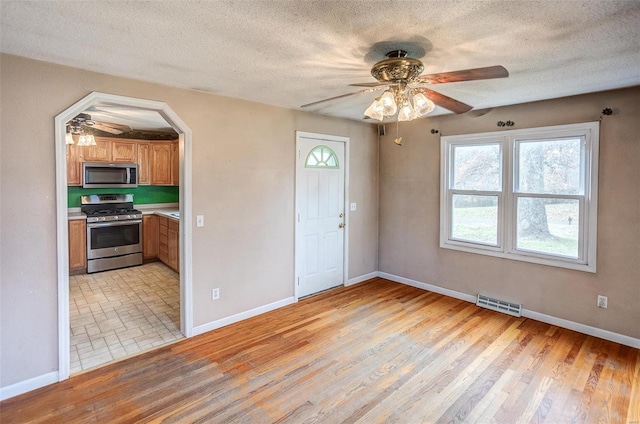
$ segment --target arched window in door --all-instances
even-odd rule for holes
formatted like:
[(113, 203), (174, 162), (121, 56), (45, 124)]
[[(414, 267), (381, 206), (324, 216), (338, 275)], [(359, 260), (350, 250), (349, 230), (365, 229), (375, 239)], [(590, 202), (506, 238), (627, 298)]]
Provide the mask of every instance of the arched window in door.
[(339, 164), (338, 159), (336, 155), (332, 149), (324, 145), (320, 145), (313, 148), (308, 155), (305, 161), (305, 168), (322, 168), (339, 169)]

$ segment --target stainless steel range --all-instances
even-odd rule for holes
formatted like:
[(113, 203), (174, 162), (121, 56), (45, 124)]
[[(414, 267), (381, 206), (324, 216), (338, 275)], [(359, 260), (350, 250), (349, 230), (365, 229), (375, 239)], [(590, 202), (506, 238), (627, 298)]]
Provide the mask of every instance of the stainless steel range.
[(133, 208), (133, 194), (102, 194), (81, 196), (81, 211), (87, 215), (87, 272), (90, 273), (142, 264), (142, 212)]

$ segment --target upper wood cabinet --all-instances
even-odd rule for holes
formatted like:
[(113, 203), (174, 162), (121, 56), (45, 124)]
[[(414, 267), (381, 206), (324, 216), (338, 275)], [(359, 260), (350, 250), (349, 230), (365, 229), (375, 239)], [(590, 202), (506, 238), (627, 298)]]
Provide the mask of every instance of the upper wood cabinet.
[(137, 143), (137, 153), (138, 175), (138, 184), (143, 185), (150, 185), (150, 143)]
[(151, 143), (150, 164), (151, 175), (150, 179), (152, 185), (172, 185), (171, 160), (171, 143), (165, 142), (157, 142)]
[(180, 164), (179, 141), (154, 141), (100, 137), (95, 137), (96, 145), (80, 147), (76, 145), (67, 145), (67, 186), (82, 185), (82, 162), (107, 162), (138, 163), (138, 185), (149, 185), (178, 186), (180, 182), (179, 173)]
[(81, 165), (78, 155), (78, 147), (74, 144), (72, 145), (66, 145), (67, 172), (67, 184), (71, 186), (77, 186), (82, 184)]
[(135, 142), (131, 141), (111, 140), (111, 161), (116, 162), (135, 163), (137, 158), (137, 147)]
[(81, 147), (82, 151), (82, 155), (81, 160), (87, 162), (99, 162), (103, 161), (110, 162), (112, 158), (111, 153), (111, 141), (108, 139), (97, 137), (95, 137), (96, 142), (96, 146), (87, 146)]
[(171, 161), (172, 185), (177, 186), (179, 185), (179, 166), (180, 162), (179, 149), (179, 144), (178, 140), (171, 143)]

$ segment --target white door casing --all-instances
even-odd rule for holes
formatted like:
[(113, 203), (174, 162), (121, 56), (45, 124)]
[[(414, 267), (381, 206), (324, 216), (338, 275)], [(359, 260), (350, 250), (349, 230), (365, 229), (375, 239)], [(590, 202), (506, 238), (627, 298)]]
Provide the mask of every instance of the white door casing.
[(96, 92), (92, 92), (55, 117), (56, 186), (56, 203), (58, 290), (58, 381), (70, 378), (70, 354), (68, 246), (68, 208), (65, 135), (66, 129), (66, 122), (94, 104), (124, 106), (158, 112), (176, 131), (179, 135), (180, 163), (180, 248), (180, 320), (181, 332), (187, 337), (191, 337), (193, 333), (192, 264), (192, 228), (191, 224), (192, 204), (192, 185), (191, 168), (192, 134), (189, 128), (166, 103)]
[(296, 146), (296, 220), (295, 254), (296, 262), (295, 289), (296, 299), (344, 284), (345, 278), (345, 242), (347, 218), (345, 208), (346, 178), (346, 145), (349, 138), (297, 132)]

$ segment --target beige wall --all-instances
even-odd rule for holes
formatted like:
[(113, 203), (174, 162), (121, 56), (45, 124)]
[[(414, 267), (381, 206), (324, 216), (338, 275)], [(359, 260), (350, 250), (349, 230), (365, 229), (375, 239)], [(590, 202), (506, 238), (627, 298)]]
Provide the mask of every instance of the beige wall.
[[(293, 296), (293, 245), (295, 130), (350, 136), (350, 199), (358, 204), (358, 210), (350, 215), (350, 248), (348, 277), (353, 278), (377, 270), (378, 180), (378, 144), (374, 125), (338, 119), (80, 70), (2, 54), (0, 65), (1, 118), (0, 173), (1, 178), (0, 233), (1, 347), (0, 383), (2, 387), (58, 370), (57, 313), (54, 117), (87, 94), (94, 91), (166, 102), (191, 129), (193, 134), (193, 213), (206, 215), (206, 227), (193, 229), (193, 267), (194, 325), (200, 325)], [(212, 287), (221, 288), (221, 300), (214, 302), (209, 299)]]
[[(450, 115), (399, 124), (404, 146), (398, 147), (392, 141), (395, 136), (395, 124), (380, 141), (380, 195), (379, 262), (380, 271), (473, 295), (480, 293), (523, 304), (526, 309), (634, 337), (640, 338), (640, 199), (640, 87), (493, 109), (481, 117), (483, 111), (473, 111), (461, 116)], [(496, 122), (511, 120), (517, 129), (598, 120), (604, 107), (612, 107), (615, 113), (611, 116), (605, 116), (601, 124), (600, 151), (597, 274), (588, 273), (444, 249), (439, 248), (439, 224), (440, 136), (431, 134), (431, 128), (438, 129), (442, 135), (449, 135), (497, 131)], [(608, 295), (608, 310), (595, 307), (597, 294)]]

